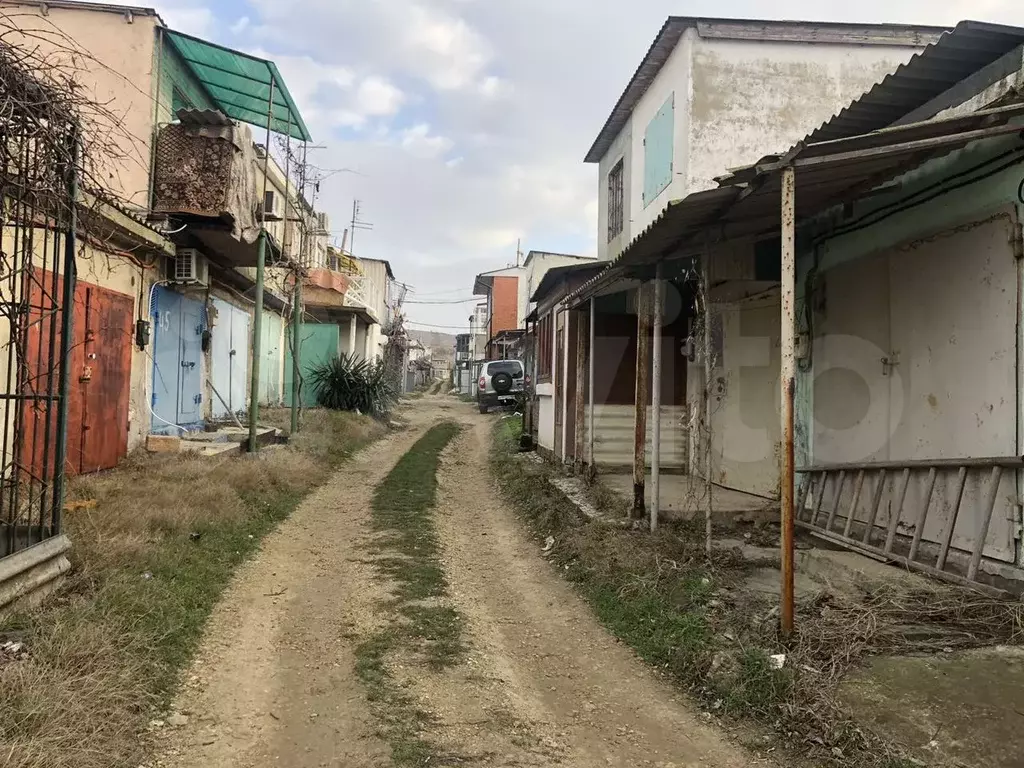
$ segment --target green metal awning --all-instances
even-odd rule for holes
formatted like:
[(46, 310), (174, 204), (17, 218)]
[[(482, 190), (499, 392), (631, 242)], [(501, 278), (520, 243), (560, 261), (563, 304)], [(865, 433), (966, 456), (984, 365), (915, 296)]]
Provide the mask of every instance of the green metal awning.
[(312, 138), (275, 64), (268, 61), (172, 30), (165, 30), (164, 35), (214, 101), (219, 109), (230, 118), (261, 127), (268, 127), (268, 112), (270, 117), (269, 128), (276, 133), (307, 141)]

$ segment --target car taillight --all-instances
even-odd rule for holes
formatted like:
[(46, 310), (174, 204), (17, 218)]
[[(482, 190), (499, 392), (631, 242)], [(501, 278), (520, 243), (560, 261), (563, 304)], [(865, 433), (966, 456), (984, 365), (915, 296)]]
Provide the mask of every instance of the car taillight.
[(482, 376), (481, 376), (478, 382), (478, 387), (481, 389), (486, 389), (486, 378)]

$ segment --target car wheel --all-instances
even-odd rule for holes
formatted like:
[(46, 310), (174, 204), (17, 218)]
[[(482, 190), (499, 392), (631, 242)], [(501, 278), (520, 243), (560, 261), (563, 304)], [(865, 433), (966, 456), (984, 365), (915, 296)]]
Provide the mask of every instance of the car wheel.
[(486, 414), (490, 411), (489, 410), (488, 406), (481, 404), (479, 407), (479, 412), (482, 414)]

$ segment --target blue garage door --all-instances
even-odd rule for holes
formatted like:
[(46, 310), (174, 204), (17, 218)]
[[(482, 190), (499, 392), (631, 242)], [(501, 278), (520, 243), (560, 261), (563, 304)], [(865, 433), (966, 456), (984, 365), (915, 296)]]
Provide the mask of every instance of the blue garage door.
[(248, 312), (215, 297), (213, 304), (216, 314), (211, 331), (211, 380), (216, 392), (213, 397), (212, 413), (215, 418), (223, 418), (231, 413), (240, 414), (248, 410), (248, 360), (250, 344), (250, 317)]
[(154, 330), (153, 349), (154, 364), (152, 404), (152, 432), (159, 434), (179, 434), (177, 427), (196, 428), (202, 427), (202, 334), (204, 326), (204, 308), (202, 303), (162, 287), (157, 287), (153, 294), (152, 310)]

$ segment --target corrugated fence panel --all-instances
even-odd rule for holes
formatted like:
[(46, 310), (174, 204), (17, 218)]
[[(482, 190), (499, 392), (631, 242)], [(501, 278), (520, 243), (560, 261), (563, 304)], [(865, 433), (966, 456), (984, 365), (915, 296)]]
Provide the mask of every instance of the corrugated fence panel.
[[(600, 467), (616, 467), (633, 466), (634, 411), (631, 405), (595, 405), (595, 416), (596, 428), (594, 446), (596, 464)], [(685, 406), (663, 406), (661, 418), (661, 464), (662, 468), (685, 469), (688, 465), (689, 435), (686, 425), (687, 412)], [(646, 457), (648, 467), (651, 463), (653, 415), (649, 407)]]

